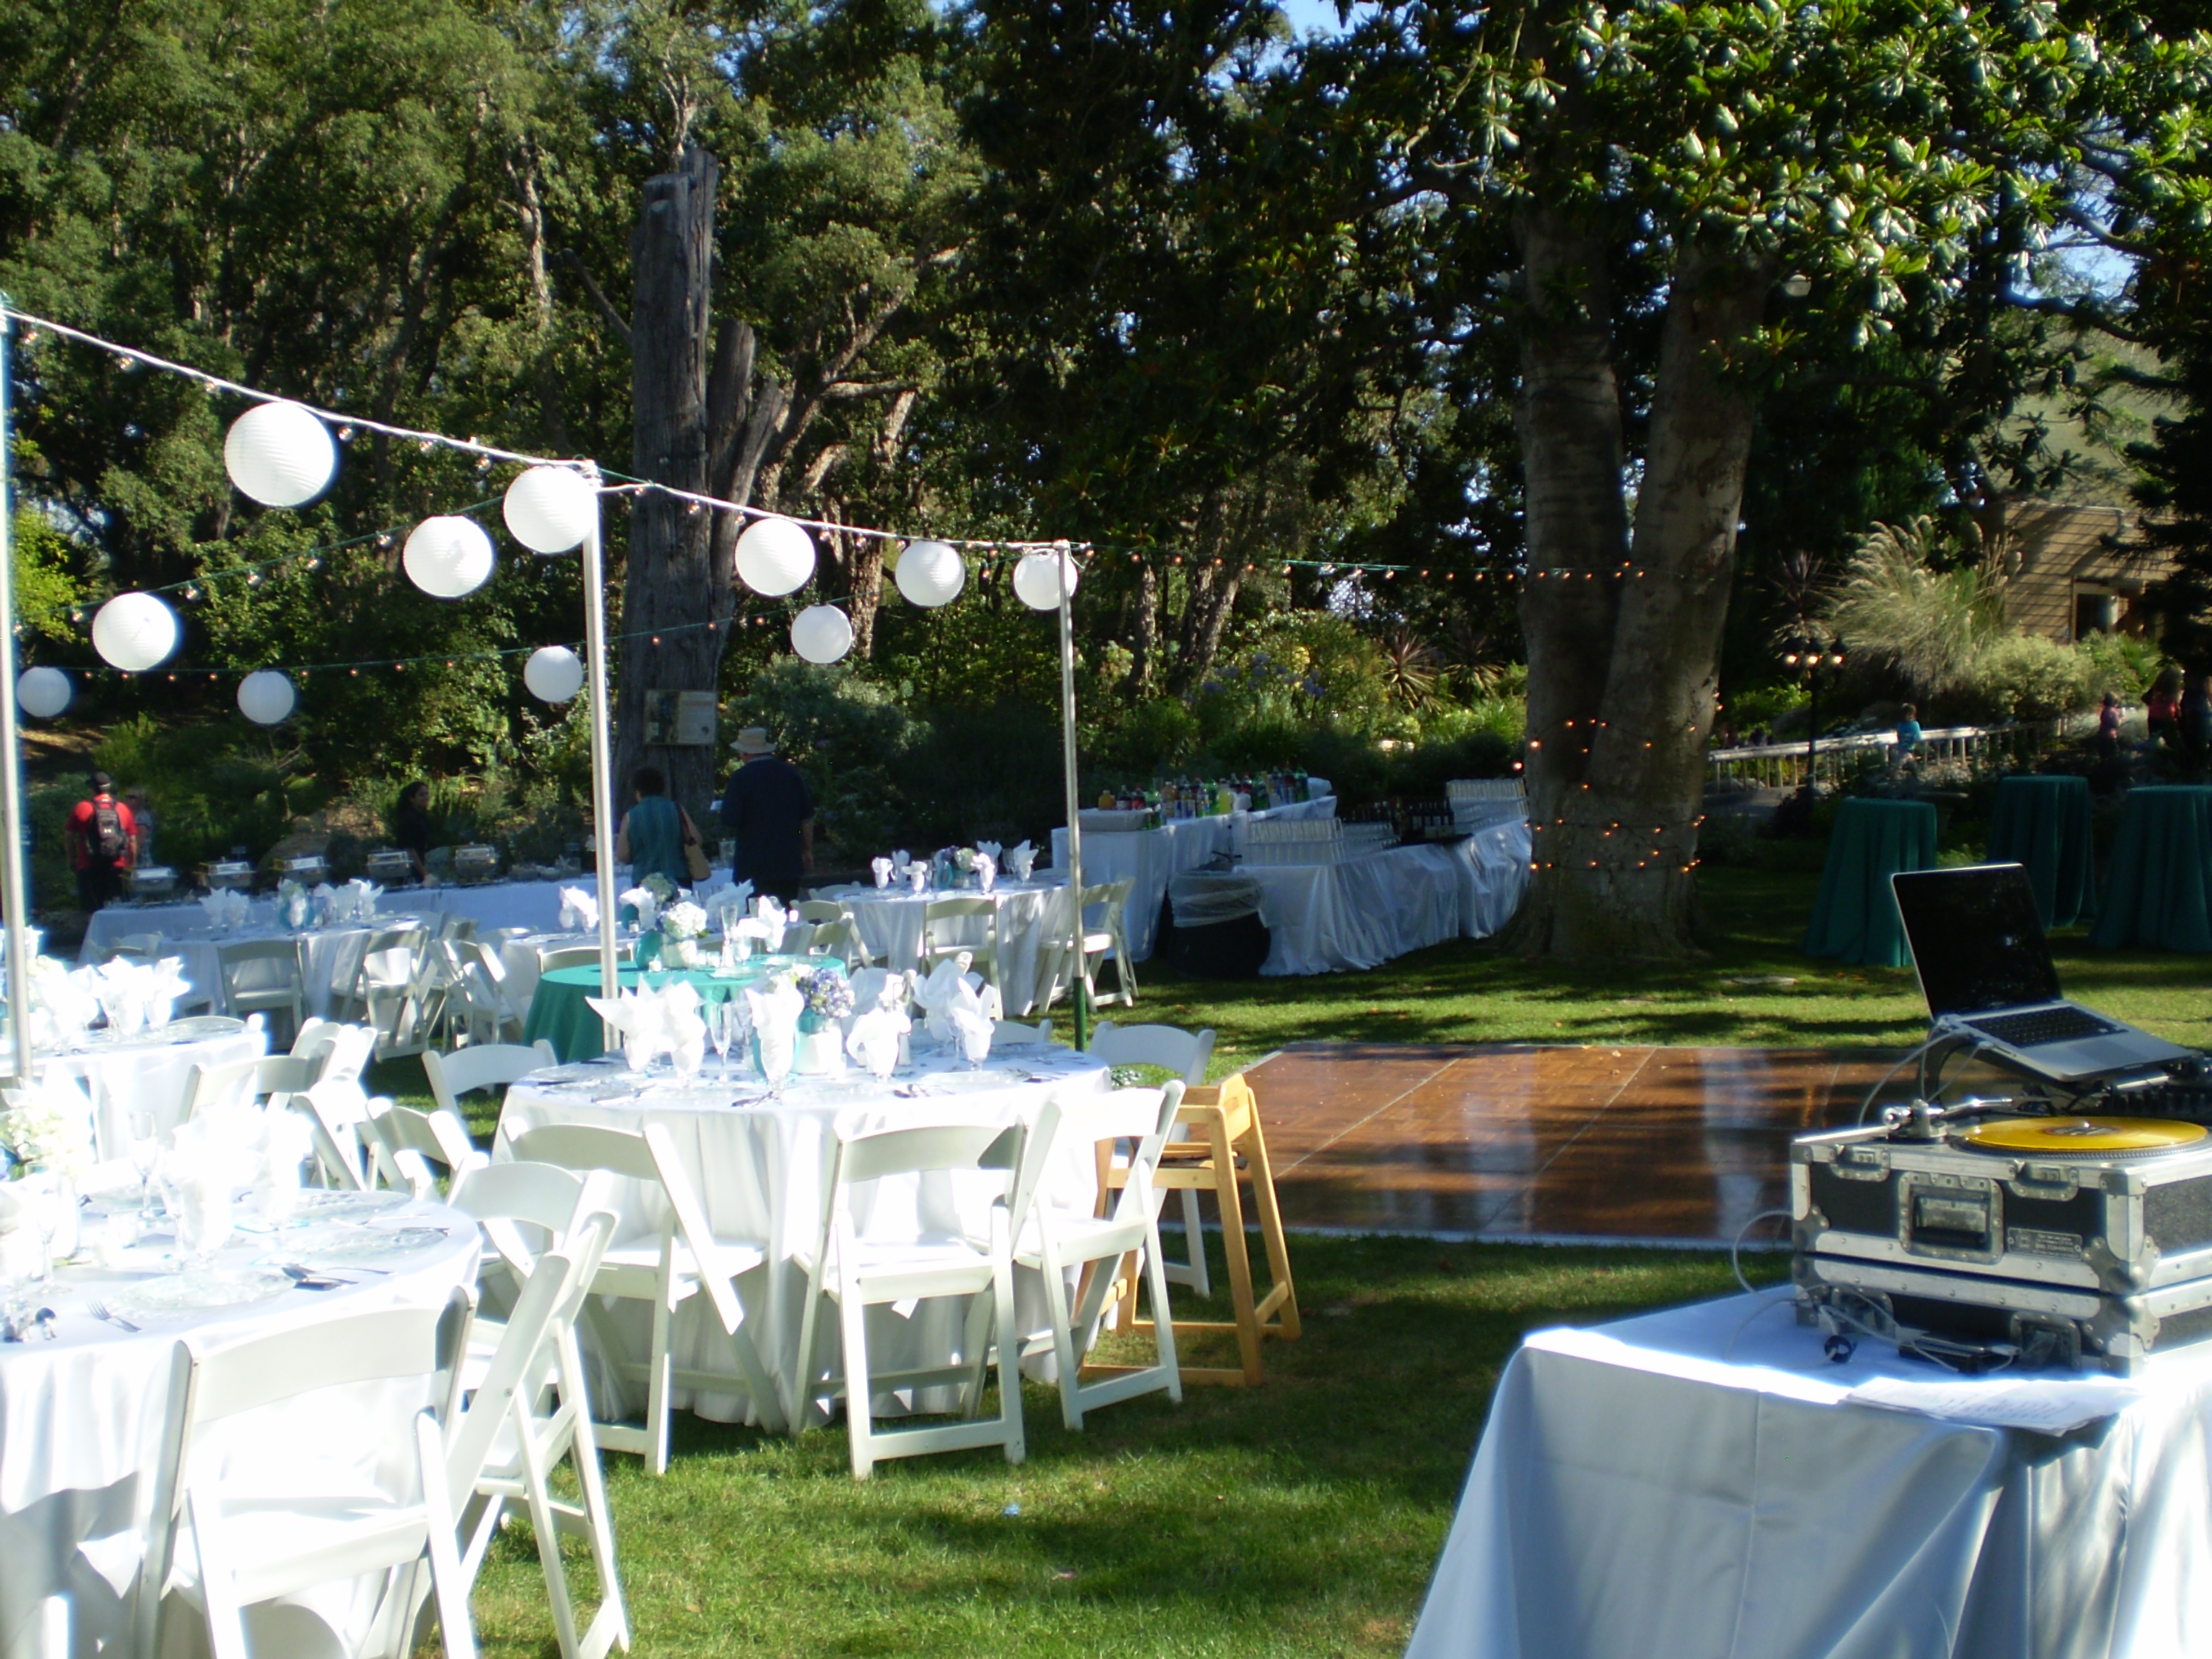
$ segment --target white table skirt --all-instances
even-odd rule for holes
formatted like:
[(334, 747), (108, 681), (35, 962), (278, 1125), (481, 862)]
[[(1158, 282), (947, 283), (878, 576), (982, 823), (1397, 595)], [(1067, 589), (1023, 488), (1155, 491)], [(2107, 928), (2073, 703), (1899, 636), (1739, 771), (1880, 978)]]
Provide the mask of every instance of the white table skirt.
[[(1028, 1013), (1042, 994), (1042, 978), (1046, 926), (1066, 915), (1065, 904), (1053, 902), (1064, 892), (1064, 884), (1034, 881), (999, 884), (988, 896), (969, 890), (916, 895), (908, 890), (863, 889), (838, 896), (851, 909), (861, 943), (873, 963), (900, 972), (911, 971), (920, 964), (926, 905), (933, 898), (990, 896), (997, 902), (1000, 956), (1000, 981), (1008, 1018)], [(981, 944), (986, 932), (981, 918), (966, 918), (944, 927), (951, 937), (963, 942)]]
[(1770, 1291), (1581, 1330), (1535, 1334), (1507, 1365), (1407, 1659), (2151, 1659), (2212, 1650), (2212, 1348), (2178, 1349), (2136, 1379), (2142, 1397), (2116, 1417), (2061, 1439), (1844, 1402), (1848, 1389), (1878, 1376), (2002, 1389), (2016, 1378), (1958, 1379), (1868, 1341), (1842, 1366), (1826, 1361), (1819, 1334), (1795, 1325), (1786, 1293)]
[[(130, 1269), (64, 1268), (46, 1299), (57, 1310), (56, 1340), (0, 1346), (0, 1655), (8, 1659), (66, 1659), (70, 1653), (127, 1652), (135, 1578), (143, 1548), (134, 1519), (141, 1481), (151, 1477), (161, 1443), (173, 1347), (186, 1332), (216, 1329), (243, 1337), (352, 1313), (394, 1307), (441, 1307), (453, 1288), (474, 1279), (478, 1251), (477, 1228), (465, 1217), (432, 1204), (392, 1212), (386, 1219), (449, 1227), (447, 1243), (398, 1264), (388, 1276), (357, 1273), (357, 1289), (290, 1292), (251, 1307), (148, 1319), (138, 1334), (92, 1319), (81, 1297), (132, 1277)], [(355, 1413), (322, 1399), (310, 1418), (279, 1407), (241, 1417), (222, 1443), (236, 1480), (251, 1480), (253, 1464), (296, 1483), (306, 1462), (339, 1461), (399, 1496), (411, 1491), (414, 1449), (408, 1435), (371, 1443), (346, 1428)], [(307, 1607), (348, 1640), (359, 1639), (384, 1579), (379, 1575), (321, 1586), (287, 1601)], [(54, 1650), (43, 1640), (48, 1597), (67, 1598), (70, 1645)], [(223, 1263), (241, 1265), (270, 1248), (264, 1236), (226, 1249)], [(148, 1248), (144, 1272), (161, 1272), (159, 1249)], [(204, 1640), (185, 1639), (179, 1652), (205, 1651)], [(371, 1403), (367, 1395), (334, 1403), (360, 1408)]]
[[(836, 1085), (794, 1079), (783, 1102), (732, 1109), (729, 1086), (679, 1091), (670, 1079), (650, 1086), (644, 1097), (592, 1103), (580, 1085), (525, 1079), (509, 1088), (501, 1114), (498, 1156), (504, 1156), (511, 1137), (543, 1124), (569, 1121), (637, 1130), (656, 1121), (668, 1127), (718, 1236), (768, 1240), (772, 1264), (739, 1282), (740, 1297), (763, 1359), (780, 1376), (795, 1362), (806, 1280), (793, 1255), (815, 1245), (837, 1134), (945, 1121), (1031, 1121), (1054, 1091), (1094, 1091), (1107, 1087), (1107, 1068), (1088, 1056), (1057, 1048), (1026, 1047), (994, 1054), (981, 1073), (928, 1056), (897, 1085), (926, 1090), (923, 1098), (891, 1098), (865, 1077)], [(868, 1237), (914, 1239), (926, 1231), (988, 1230), (988, 1198), (981, 1187), (941, 1176), (888, 1179), (856, 1199), (856, 1218)], [(672, 1340), (678, 1366), (732, 1378), (727, 1393), (677, 1391), (671, 1401), (716, 1421), (757, 1420), (725, 1334), (703, 1296), (678, 1312)], [(903, 1319), (889, 1306), (868, 1310), (870, 1358), (878, 1370), (945, 1364), (957, 1347), (964, 1310), (952, 1299), (933, 1299)], [(1091, 1147), (1072, 1147), (1044, 1178), (1050, 1201), (1088, 1211), (1096, 1195), (1096, 1170)], [(649, 1307), (626, 1301), (608, 1305), (621, 1358), (641, 1363), (649, 1352)], [(657, 1191), (626, 1182), (621, 1241), (656, 1237), (665, 1215)], [(1044, 1328), (1042, 1289), (1032, 1281), (1018, 1285), (1018, 1314), (1026, 1328)], [(834, 1313), (822, 1319), (817, 1364), (836, 1376), (838, 1348)], [(595, 1381), (612, 1409), (623, 1409), (623, 1391), (605, 1376)], [(629, 1083), (619, 1065), (598, 1068), (608, 1088)], [(642, 1398), (629, 1398), (627, 1410), (641, 1412)]]
[[(1133, 960), (1148, 960), (1155, 945), (1159, 913), (1171, 878), (1185, 870), (1201, 866), (1231, 850), (1231, 828), (1228, 817), (1212, 816), (1193, 819), (1170, 821), (1156, 829), (1135, 831), (1093, 831), (1083, 836), (1084, 879), (1086, 888), (1129, 878), (1133, 884), (1124, 912), (1124, 927)], [(1052, 830), (1052, 868), (1064, 876), (1068, 866), (1065, 826)]]
[(1517, 911), (1528, 885), (1533, 839), (1524, 816), (1487, 826), (1451, 845), (1459, 869), (1462, 933), (1467, 938), (1486, 938), (1502, 930)]
[[(110, 960), (123, 937), (159, 933), (161, 954), (182, 958), (185, 980), (197, 990), (208, 992), (220, 1012), (222, 993), (219, 963), (222, 945), (252, 940), (292, 939), (297, 942), (304, 999), (308, 1014), (331, 1017), (357, 973), (362, 950), (374, 931), (420, 924), (434, 932), (441, 922), (438, 912), (416, 908), (380, 915), (372, 924), (293, 931), (278, 927), (258, 903), (254, 921), (240, 929), (220, 934), (210, 931), (198, 907), (154, 907), (131, 912), (104, 910), (92, 919), (95, 925), (121, 913), (143, 925), (89, 926), (78, 960), (87, 966)], [(258, 972), (242, 981), (242, 988), (256, 988), (265, 977)], [(167, 925), (148, 919), (162, 916)], [(271, 974), (264, 982), (276, 983)]]
[[(181, 1120), (191, 1070), (195, 1065), (212, 1068), (260, 1058), (267, 1051), (266, 1032), (231, 1020), (204, 1016), (120, 1044), (94, 1046), (39, 1062), (41, 1075), (66, 1075), (77, 1080), (92, 1103), (96, 1154), (102, 1160), (126, 1158), (129, 1153), (129, 1116), (133, 1110), (152, 1110), (165, 1134)], [(212, 1032), (179, 1042), (180, 1035), (204, 1031)]]

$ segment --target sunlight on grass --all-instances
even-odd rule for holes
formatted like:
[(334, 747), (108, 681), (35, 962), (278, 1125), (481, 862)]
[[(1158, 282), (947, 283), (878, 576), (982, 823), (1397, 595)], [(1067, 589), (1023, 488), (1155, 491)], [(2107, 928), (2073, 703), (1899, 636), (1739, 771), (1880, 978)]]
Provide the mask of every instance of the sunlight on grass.
[[(1719, 1294), (1732, 1287), (1725, 1260), (1705, 1255), (1442, 1245), (1417, 1240), (1296, 1238), (1292, 1243), (1307, 1336), (1267, 1347), (1268, 1382), (1260, 1389), (1193, 1389), (1180, 1407), (1158, 1396), (1094, 1413), (1079, 1435), (1061, 1428), (1056, 1393), (1034, 1385), (1024, 1391), (1030, 1457), (1017, 1469), (990, 1451), (885, 1463), (866, 1485), (850, 1480), (842, 1427), (814, 1431), (797, 1442), (679, 1418), (677, 1457), (665, 1480), (650, 1480), (630, 1456), (605, 1460), (639, 1653), (646, 1655), (1384, 1655), (1403, 1650), (1455, 1503), (1498, 1370), (1526, 1330)], [(476, 1601), (483, 1651), (495, 1656), (550, 1654), (550, 1629), (529, 1528), (518, 1525), (496, 1544)], [(573, 1545), (566, 1554), (581, 1594), (591, 1594), (588, 1560)], [(1226, 1309), (1177, 1304), (1187, 1316), (1226, 1316)], [(1759, 1276), (1778, 1273), (1778, 1259), (1760, 1259)]]

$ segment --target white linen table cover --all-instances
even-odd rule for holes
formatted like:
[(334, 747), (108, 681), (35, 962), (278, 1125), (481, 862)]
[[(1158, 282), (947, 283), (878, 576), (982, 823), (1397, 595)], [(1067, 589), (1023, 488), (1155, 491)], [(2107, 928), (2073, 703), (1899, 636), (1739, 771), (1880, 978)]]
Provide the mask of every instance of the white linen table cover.
[(153, 1112), (164, 1135), (181, 1120), (191, 1068), (198, 1065), (210, 1069), (260, 1058), (267, 1051), (267, 1032), (222, 1017), (195, 1017), (118, 1043), (99, 1041), (105, 1034), (95, 1030), (86, 1046), (35, 1062), (41, 1076), (64, 1075), (76, 1079), (93, 1104), (97, 1155), (105, 1159), (128, 1156), (130, 1113), (141, 1109)]
[[(386, 1261), (386, 1275), (349, 1269), (335, 1276), (360, 1281), (345, 1290), (288, 1292), (254, 1305), (141, 1319), (139, 1334), (94, 1320), (85, 1309), (84, 1294), (110, 1295), (135, 1275), (165, 1271), (157, 1243), (132, 1252), (143, 1267), (64, 1267), (44, 1299), (58, 1311), (54, 1340), (0, 1346), (0, 1655), (8, 1659), (69, 1659), (71, 1655), (128, 1651), (134, 1585), (142, 1549), (134, 1515), (141, 1482), (152, 1477), (162, 1439), (172, 1352), (180, 1335), (209, 1329), (244, 1337), (364, 1310), (442, 1306), (454, 1287), (474, 1281), (478, 1255), (477, 1230), (468, 1218), (434, 1204), (412, 1204), (380, 1215), (378, 1224), (444, 1227), (443, 1244)], [(302, 1445), (330, 1449), (398, 1494), (412, 1492), (413, 1445), (369, 1443), (347, 1425), (359, 1419), (339, 1407), (364, 1402), (324, 1400), (312, 1419), (306, 1403), (237, 1419), (252, 1435), (230, 1441), (232, 1462), (258, 1443), (296, 1458)], [(385, 1580), (378, 1575), (320, 1586), (287, 1601), (309, 1608), (349, 1643), (360, 1640)], [(272, 1249), (271, 1238), (243, 1235), (218, 1258), (224, 1267), (242, 1266)], [(68, 1601), (69, 1646), (52, 1651), (45, 1641), (50, 1596)], [(190, 1623), (190, 1608), (172, 1607), (172, 1624)], [(204, 1651), (204, 1640), (185, 1640), (179, 1652)]]
[[(1203, 866), (1231, 850), (1231, 827), (1229, 817), (1216, 815), (1191, 819), (1171, 820), (1153, 830), (1086, 833), (1083, 838), (1084, 881), (1087, 888), (1128, 878), (1133, 884), (1124, 911), (1124, 928), (1133, 961), (1148, 960), (1156, 943), (1159, 913), (1173, 875)], [(1052, 866), (1065, 882), (1068, 862), (1065, 825), (1052, 830)]]
[[(649, 1122), (666, 1126), (718, 1236), (769, 1240), (772, 1261), (767, 1272), (739, 1281), (747, 1320), (765, 1364), (783, 1376), (796, 1359), (805, 1279), (794, 1255), (814, 1246), (837, 1134), (983, 1116), (996, 1122), (1032, 1121), (1054, 1091), (1085, 1092), (1107, 1087), (1108, 1068), (1085, 1054), (1027, 1045), (994, 1054), (979, 1073), (936, 1053), (924, 1053), (886, 1089), (862, 1073), (835, 1083), (793, 1077), (781, 1103), (765, 1098), (733, 1109), (729, 1101), (765, 1094), (758, 1081), (724, 1086), (712, 1051), (700, 1080), (687, 1090), (664, 1072), (634, 1095), (639, 1079), (614, 1058), (533, 1074), (512, 1085), (504, 1102), (495, 1156), (507, 1157), (510, 1138), (545, 1123), (586, 1123), (641, 1132)], [(886, 1179), (856, 1193), (856, 1220), (870, 1238), (907, 1239), (963, 1226), (987, 1237), (989, 1201), (978, 1186), (938, 1176)], [(673, 1390), (671, 1404), (716, 1421), (757, 1420), (722, 1328), (704, 1296), (690, 1298), (676, 1316), (672, 1348), (678, 1367), (730, 1376), (728, 1394)], [(888, 1306), (868, 1310), (872, 1366), (887, 1371), (948, 1363), (961, 1338), (961, 1306), (945, 1299), (921, 1304), (907, 1319)], [(1091, 1147), (1069, 1147), (1044, 1178), (1049, 1200), (1089, 1212), (1096, 1194), (1096, 1170)], [(624, 1182), (619, 1243), (657, 1237), (665, 1209), (656, 1191)], [(649, 1307), (640, 1302), (609, 1304), (620, 1358), (641, 1363), (649, 1352)], [(1042, 1290), (1026, 1274), (1018, 1287), (1018, 1315), (1027, 1329), (1044, 1326)], [(638, 1391), (596, 1376), (608, 1412), (642, 1410)], [(835, 1375), (838, 1346), (835, 1312), (823, 1316), (816, 1360)], [(946, 1408), (951, 1391), (932, 1389), (927, 1409)], [(886, 1395), (880, 1410), (908, 1409)], [(595, 1085), (568, 1080), (596, 1074)]]
[[(158, 932), (161, 955), (183, 958), (186, 981), (221, 1006), (220, 951), (222, 945), (252, 940), (292, 939), (297, 943), (306, 1007), (310, 1015), (330, 1017), (350, 986), (366, 943), (374, 932), (418, 924), (434, 932), (441, 923), (439, 913), (418, 908), (381, 915), (368, 926), (350, 924), (292, 932), (260, 913), (268, 907), (257, 904), (254, 921), (225, 934), (210, 932), (198, 908), (153, 907), (134, 911), (102, 910), (93, 920), (95, 925), (119, 914), (137, 918), (143, 924), (88, 929), (78, 958), (86, 966), (111, 959), (123, 937)], [(242, 983), (249, 990), (263, 981), (276, 983), (272, 975), (250, 975)], [(166, 916), (168, 926), (149, 919)]]
[[(952, 897), (989, 897), (996, 902), (1001, 958), (1000, 981), (1008, 1018), (1027, 1014), (1040, 996), (1044, 924), (1057, 908), (1051, 902), (1065, 884), (1043, 878), (1025, 883), (1000, 880), (988, 896), (971, 888), (918, 894), (896, 884), (887, 889), (862, 888), (836, 898), (851, 910), (860, 941), (872, 962), (898, 972), (911, 972), (920, 968), (925, 909), (929, 900)], [(978, 916), (940, 924), (946, 936), (960, 942), (981, 944), (987, 930)]]
[(2001, 1390), (2020, 1377), (1959, 1378), (1865, 1340), (1846, 1364), (1828, 1363), (1819, 1332), (1796, 1326), (1786, 1289), (1699, 1304), (1586, 1330), (1535, 1333), (1508, 1364), (1407, 1656), (1413, 1659), (2113, 1659), (2212, 1652), (2212, 1344), (2175, 1350), (2132, 1381), (2142, 1395), (2116, 1416), (2060, 1439), (1845, 1401), (1850, 1389), (1880, 1376)]

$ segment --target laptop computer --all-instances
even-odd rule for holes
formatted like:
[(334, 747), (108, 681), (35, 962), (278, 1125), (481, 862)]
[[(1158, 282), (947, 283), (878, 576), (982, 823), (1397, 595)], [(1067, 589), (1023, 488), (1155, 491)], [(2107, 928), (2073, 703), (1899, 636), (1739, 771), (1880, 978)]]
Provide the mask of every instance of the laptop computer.
[(1933, 1025), (1980, 1042), (1985, 1053), (2052, 1081), (2072, 1082), (2194, 1058), (2192, 1052), (2063, 999), (2025, 871), (2014, 862), (1893, 874), (1892, 885)]

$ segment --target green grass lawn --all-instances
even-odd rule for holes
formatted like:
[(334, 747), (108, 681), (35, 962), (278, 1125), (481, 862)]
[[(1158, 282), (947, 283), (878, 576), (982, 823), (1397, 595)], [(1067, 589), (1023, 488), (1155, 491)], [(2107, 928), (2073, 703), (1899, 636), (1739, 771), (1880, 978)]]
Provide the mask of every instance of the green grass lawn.
[[(1417, 1240), (1295, 1237), (1291, 1245), (1307, 1336), (1267, 1348), (1268, 1382), (1258, 1390), (1195, 1389), (1180, 1408), (1157, 1397), (1097, 1413), (1081, 1435), (1061, 1430), (1055, 1395), (1028, 1389), (1029, 1462), (1015, 1470), (990, 1451), (884, 1464), (866, 1486), (850, 1480), (842, 1429), (816, 1431), (796, 1442), (678, 1418), (677, 1460), (665, 1480), (647, 1480), (630, 1456), (606, 1460), (639, 1652), (675, 1655), (1393, 1655), (1402, 1651), (1454, 1508), (1499, 1368), (1524, 1332), (1723, 1293), (1733, 1285), (1725, 1260), (1703, 1254), (1446, 1245)], [(1813, 872), (1707, 869), (1702, 884), (1717, 939), (1709, 958), (1671, 968), (1621, 964), (1566, 969), (1474, 943), (1440, 946), (1364, 974), (1221, 985), (1145, 972), (1136, 1018), (1218, 1030), (1217, 1073), (1304, 1040), (1902, 1047), (1925, 1030), (1911, 969), (1845, 969), (1796, 953), (1817, 881)], [(2096, 952), (2075, 929), (2054, 943), (2065, 988), (2078, 999), (2185, 1043), (2209, 1043), (2206, 963), (2191, 957)], [(487, 1653), (550, 1655), (555, 1650), (526, 1525), (497, 1543), (476, 1602)], [(417, 1063), (379, 1066), (373, 1087), (420, 1100), (427, 1095)], [(588, 1587), (589, 1562), (572, 1547), (571, 1572)], [(1781, 1273), (1770, 1255), (1753, 1276)]]
[[(1298, 1238), (1293, 1250), (1306, 1335), (1267, 1347), (1268, 1381), (1258, 1390), (1194, 1389), (1179, 1407), (1156, 1395), (1092, 1413), (1081, 1434), (1062, 1429), (1055, 1392), (1024, 1389), (1028, 1461), (1012, 1468), (995, 1450), (884, 1462), (865, 1485), (851, 1480), (842, 1428), (816, 1430), (796, 1441), (678, 1417), (676, 1453), (667, 1477), (653, 1480), (629, 1455), (605, 1459), (638, 1652), (648, 1655), (1380, 1656), (1402, 1652), (1454, 1510), (1498, 1370), (1525, 1331), (1723, 1293), (1733, 1285), (1726, 1259), (1702, 1254), (1440, 1245), (1415, 1239)], [(495, 1544), (475, 1603), (487, 1655), (554, 1654), (531, 1532), (520, 1522)], [(592, 1583), (587, 1556), (573, 1544), (566, 1557), (580, 1593)], [(1756, 1277), (1778, 1275), (1778, 1258), (1753, 1264)]]

